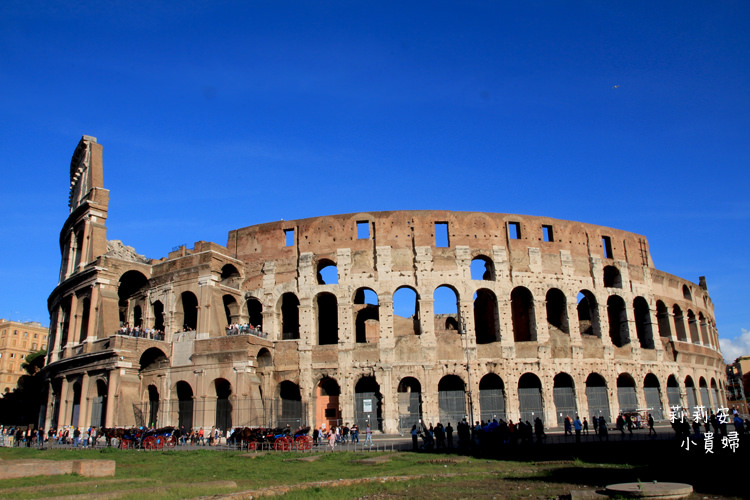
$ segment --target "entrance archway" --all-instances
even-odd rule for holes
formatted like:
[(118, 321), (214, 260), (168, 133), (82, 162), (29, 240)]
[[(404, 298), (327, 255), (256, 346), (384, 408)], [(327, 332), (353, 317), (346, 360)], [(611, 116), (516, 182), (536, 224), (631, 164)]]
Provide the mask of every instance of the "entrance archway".
[(340, 410), (339, 406), (340, 386), (333, 378), (325, 377), (320, 382), (316, 388), (316, 407), (315, 416), (316, 420), (315, 425), (319, 427), (322, 424), (326, 424), (327, 428), (330, 429), (338, 424), (340, 420)]
[(554, 377), (553, 396), (555, 402), (557, 425), (563, 427), (566, 417), (570, 417), (572, 421), (577, 413), (577, 407), (575, 393), (574, 382), (571, 376), (566, 373), (560, 373)]
[(480, 380), (479, 387), (480, 419), (490, 423), (493, 419), (502, 420), (506, 420), (506, 410), (504, 390), (504, 384), (501, 378), (497, 374), (491, 373), (486, 375)]
[(518, 386), (519, 406), (521, 420), (527, 421), (533, 423), (535, 418), (539, 417), (544, 420), (542, 393), (542, 385), (540, 380), (535, 374), (529, 373), (525, 373), (519, 380)]
[(591, 373), (586, 380), (586, 393), (589, 412), (593, 418), (604, 417), (606, 422), (611, 422), (611, 416), (609, 402), (607, 385), (605, 379), (600, 375), (596, 373)]
[(421, 385), (417, 379), (412, 377), (405, 377), (399, 384), (398, 388), (399, 414), (399, 430), (409, 430), (412, 426), (421, 422), (422, 410)]
[(438, 385), (438, 393), (439, 415), (440, 422), (458, 422), (467, 416), (466, 409), (465, 386), (464, 381), (459, 377), (455, 375), (447, 375), (441, 379)]
[(361, 429), (365, 429), (369, 422), (371, 429), (382, 430), (382, 396), (379, 390), (379, 385), (374, 376), (367, 376), (360, 379), (355, 386), (355, 422)]

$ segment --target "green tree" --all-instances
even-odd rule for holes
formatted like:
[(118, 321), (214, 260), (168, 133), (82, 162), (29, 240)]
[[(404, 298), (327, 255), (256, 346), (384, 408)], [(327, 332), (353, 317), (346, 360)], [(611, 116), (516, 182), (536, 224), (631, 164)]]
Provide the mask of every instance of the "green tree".
[(25, 357), (21, 367), (27, 373), (19, 378), (16, 388), (11, 392), (5, 394), (0, 401), (0, 421), (5, 425), (28, 425), (37, 423), (41, 406), (44, 402), (46, 394), (43, 376), (41, 372), (46, 356), (46, 350), (41, 350), (29, 354)]

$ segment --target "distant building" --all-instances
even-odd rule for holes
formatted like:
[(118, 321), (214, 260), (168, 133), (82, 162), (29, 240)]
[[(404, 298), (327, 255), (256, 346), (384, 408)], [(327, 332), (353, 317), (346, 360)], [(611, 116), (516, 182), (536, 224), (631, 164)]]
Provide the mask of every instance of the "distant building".
[(727, 365), (727, 393), (728, 405), (735, 408), (743, 414), (747, 414), (748, 410), (747, 397), (750, 392), (750, 356), (741, 356), (735, 360), (735, 362)]
[(28, 354), (47, 348), (48, 328), (37, 322), (18, 322), (0, 319), (0, 392), (4, 393), (13, 391), (17, 384), (19, 377), (27, 373), (20, 367)]

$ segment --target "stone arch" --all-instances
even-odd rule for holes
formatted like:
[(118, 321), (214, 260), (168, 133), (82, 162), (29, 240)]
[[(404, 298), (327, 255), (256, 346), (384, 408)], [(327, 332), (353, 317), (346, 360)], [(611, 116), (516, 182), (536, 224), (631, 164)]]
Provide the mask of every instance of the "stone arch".
[(316, 265), (316, 280), (319, 285), (329, 285), (338, 284), (338, 271), (336, 263), (332, 260), (328, 259), (319, 259)]
[(599, 323), (599, 315), (597, 302), (593, 293), (584, 289), (579, 292), (577, 296), (577, 311), (579, 330), (581, 335), (585, 335), (596, 336), (600, 330)]
[(692, 294), (690, 289), (685, 283), (682, 288), (682, 292), (683, 296), (684, 299), (692, 302)]
[(675, 332), (678, 342), (679, 341), (687, 342), (687, 336), (685, 328), (685, 324), (683, 314), (681, 308), (676, 303), (673, 307), (673, 316), (674, 320)]
[(496, 279), (495, 268), (493, 260), (485, 255), (480, 254), (473, 258), (470, 265), (471, 280), (484, 280), (493, 281)]
[(261, 301), (255, 297), (251, 296), (246, 299), (246, 306), (248, 317), (249, 324), (261, 331), (263, 331), (263, 306)]
[(139, 361), (139, 371), (142, 372), (169, 368), (169, 360), (165, 353), (160, 348), (152, 347), (145, 350), (142, 354)]
[(536, 341), (536, 330), (534, 322), (534, 305), (533, 296), (531, 292), (528, 288), (519, 286), (513, 289), (511, 293), (511, 306), (514, 341), (517, 342)]
[(232, 264), (225, 264), (221, 269), (220, 279), (222, 285), (237, 288), (242, 278), (240, 273), (236, 266)]
[(675, 407), (680, 408), (682, 407), (681, 397), (680, 392), (680, 388), (676, 378), (674, 375), (669, 375), (667, 382), (667, 393), (668, 403), (670, 407), (675, 408)]
[(603, 268), (603, 282), (605, 288), (622, 288), (622, 279), (621, 274), (618, 268), (610, 265)]
[(232, 393), (231, 383), (227, 380), (223, 378), (218, 378), (213, 381), (216, 399), (215, 427), (224, 431), (233, 428), (232, 415), (233, 407), (230, 397)]
[(147, 388), (148, 404), (148, 408), (147, 412), (148, 418), (147, 424), (155, 427), (160, 424), (159, 414), (160, 406), (160, 395), (157, 386), (151, 383)]
[(688, 405), (687, 408), (690, 413), (698, 406), (697, 401), (697, 393), (693, 378), (689, 375), (685, 377), (684, 382), (687, 400)]
[(592, 423), (594, 418), (603, 417), (606, 422), (612, 422), (609, 401), (609, 393), (606, 381), (600, 374), (593, 372), (586, 378), (586, 393), (589, 412), (592, 416)]
[(639, 296), (634, 299), (633, 303), (635, 324), (637, 335), (641, 348), (646, 349), (653, 349), (655, 348), (654, 344), (651, 319), (650, 310), (648, 303), (645, 298)]
[(262, 369), (269, 368), (273, 368), (273, 361), (272, 356), (269, 350), (264, 347), (259, 350), (256, 359), (258, 368)]
[(698, 329), (697, 320), (694, 312), (689, 308), (687, 312), (688, 323), (690, 334), (690, 339), (693, 344), (700, 344), (700, 338)]
[(670, 339), (672, 335), (670, 326), (669, 313), (668, 309), (663, 301), (659, 300), (656, 302), (657, 316), (657, 321), (660, 338)]
[(287, 292), (282, 295), (278, 303), (279, 310), (281, 317), (281, 340), (298, 340), (300, 336), (299, 307), (300, 303), (295, 293)]
[(238, 303), (235, 297), (226, 293), (222, 298), (223, 305), (226, 322), (226, 326), (240, 322), (240, 308)]
[[(130, 313), (137, 301), (143, 300), (145, 294), (144, 290), (148, 287), (148, 279), (142, 272), (135, 270), (129, 270), (122, 274), (118, 283), (118, 300), (119, 320), (120, 324), (131, 324), (130, 319)], [(137, 326), (133, 324), (130, 326)]]
[(607, 311), (609, 322), (609, 334), (613, 345), (617, 347), (622, 347), (630, 343), (626, 310), (624, 301), (619, 295), (612, 295), (608, 297), (607, 306)]
[(316, 426), (320, 427), (324, 423), (328, 429), (334, 428), (340, 421), (341, 415), (339, 404), (340, 386), (336, 380), (325, 375), (317, 384), (315, 397), (316, 407), (315, 413), (316, 419)]
[(644, 377), (643, 387), (646, 405), (648, 411), (656, 421), (662, 420), (664, 416), (663, 406), (661, 401), (660, 384), (657, 376), (653, 373), (649, 373)]
[(439, 418), (439, 422), (458, 422), (467, 417), (466, 406), (466, 386), (462, 378), (457, 375), (450, 374), (442, 377), (438, 384), (438, 396)]
[(380, 392), (380, 386), (377, 381), (375, 376), (367, 375), (359, 378), (354, 388), (355, 394), (354, 420), (361, 429), (365, 429), (369, 423), (371, 429), (383, 431), (383, 398)]
[(413, 335), (417, 335), (421, 334), (419, 305), (419, 296), (415, 289), (409, 286), (401, 286), (394, 291), (393, 298), (393, 320), (394, 336)]
[(89, 325), (90, 315), (91, 310), (90, 305), (90, 296), (85, 296), (82, 301), (82, 309), (80, 325), (79, 332), (79, 342), (83, 342), (87, 338)]
[(162, 302), (157, 300), (152, 303), (153, 330), (154, 329), (160, 332), (164, 332), (165, 328), (164, 316), (164, 306)]
[(456, 289), (450, 285), (443, 284), (437, 287), (433, 293), (433, 306), (435, 321), (435, 330), (453, 331), (458, 332), (459, 328), (458, 312), (459, 310), (459, 295)]
[(575, 384), (573, 379), (568, 373), (560, 372), (554, 377), (553, 390), (553, 396), (557, 421), (557, 426), (563, 426), (566, 418), (570, 417), (571, 423), (578, 413), (575, 390)]
[(98, 428), (105, 427), (108, 398), (108, 386), (107, 381), (100, 377), (93, 382), (95, 393), (91, 400), (91, 411), (90, 426)]
[(708, 409), (708, 408), (712, 408), (712, 403), (710, 399), (708, 385), (705, 378), (701, 376), (699, 379), (699, 390), (701, 398), (701, 405)]
[(497, 299), (493, 291), (483, 288), (476, 291), (473, 303), (474, 323), (476, 339), (476, 344), (485, 344), (500, 341), (500, 325)]
[(175, 389), (177, 397), (178, 419), (178, 426), (189, 431), (193, 427), (194, 393), (192, 387), (188, 382), (181, 380), (175, 384)]
[(706, 346), (711, 346), (711, 344), (708, 332), (707, 323), (706, 319), (702, 312), (699, 312), (698, 317), (702, 343)]
[(546, 310), (548, 327), (551, 331), (555, 329), (565, 334), (569, 334), (569, 329), (567, 309), (567, 300), (565, 294), (560, 290), (556, 288), (550, 288), (546, 295)]
[(333, 345), (337, 344), (339, 339), (338, 332), (338, 303), (335, 295), (328, 292), (321, 292), (315, 298), (315, 312), (317, 329), (318, 345)]
[(518, 388), (520, 419), (532, 423), (537, 417), (544, 420), (544, 408), (542, 392), (542, 382), (536, 374), (528, 372), (519, 377)]
[(377, 342), (379, 339), (380, 321), (379, 314), (379, 301), (377, 293), (370, 289), (365, 287), (356, 289), (353, 300), (353, 307), (355, 327), (355, 341), (358, 343)]
[(276, 425), (280, 427), (284, 427), (288, 425), (293, 429), (299, 427), (303, 422), (304, 416), (301, 392), (298, 384), (288, 380), (284, 380), (278, 384), (278, 393), (279, 403), (276, 414)]
[(506, 403), (504, 382), (500, 376), (494, 373), (489, 373), (480, 378), (479, 387), (480, 419), (483, 421), (489, 422), (495, 419), (500, 420), (507, 420), (506, 409)]
[(719, 396), (719, 392), (715, 378), (711, 378), (711, 391), (714, 403), (717, 408), (723, 406), (723, 402), (721, 401)]
[(639, 406), (637, 398), (635, 381), (629, 373), (621, 373), (617, 379), (617, 387), (619, 410), (620, 413), (636, 411)]
[(197, 298), (193, 292), (189, 291), (184, 291), (181, 295), (180, 305), (181, 309), (178, 313), (177, 317), (181, 318), (182, 327), (182, 331), (193, 331), (197, 330), (198, 312), (198, 308), (199, 306)]
[(398, 394), (399, 416), (399, 429), (405, 431), (410, 429), (414, 425), (420, 425), (422, 417), (422, 408), (421, 385), (417, 378), (408, 376), (401, 379), (397, 389)]

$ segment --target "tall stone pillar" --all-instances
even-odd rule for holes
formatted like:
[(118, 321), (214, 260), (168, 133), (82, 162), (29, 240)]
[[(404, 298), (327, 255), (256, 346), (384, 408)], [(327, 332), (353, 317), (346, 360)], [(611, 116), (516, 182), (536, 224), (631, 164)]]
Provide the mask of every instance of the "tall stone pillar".
[(118, 392), (120, 377), (120, 368), (115, 368), (109, 371), (109, 377), (107, 389), (108, 390), (107, 399), (107, 404), (105, 420), (105, 427), (113, 427), (118, 424), (114, 420), (114, 416), (116, 413), (116, 407), (119, 403)]
[(68, 413), (69, 403), (68, 401), (70, 389), (70, 384), (67, 378), (63, 376), (59, 398), (60, 396), (60, 403), (58, 417), (58, 426), (63, 426), (70, 425), (70, 419)]
[(87, 427), (90, 420), (89, 412), (90, 406), (89, 390), (90, 382), (90, 375), (85, 371), (82, 376), (80, 401), (78, 417), (78, 421), (73, 423), (74, 426), (81, 427)]

